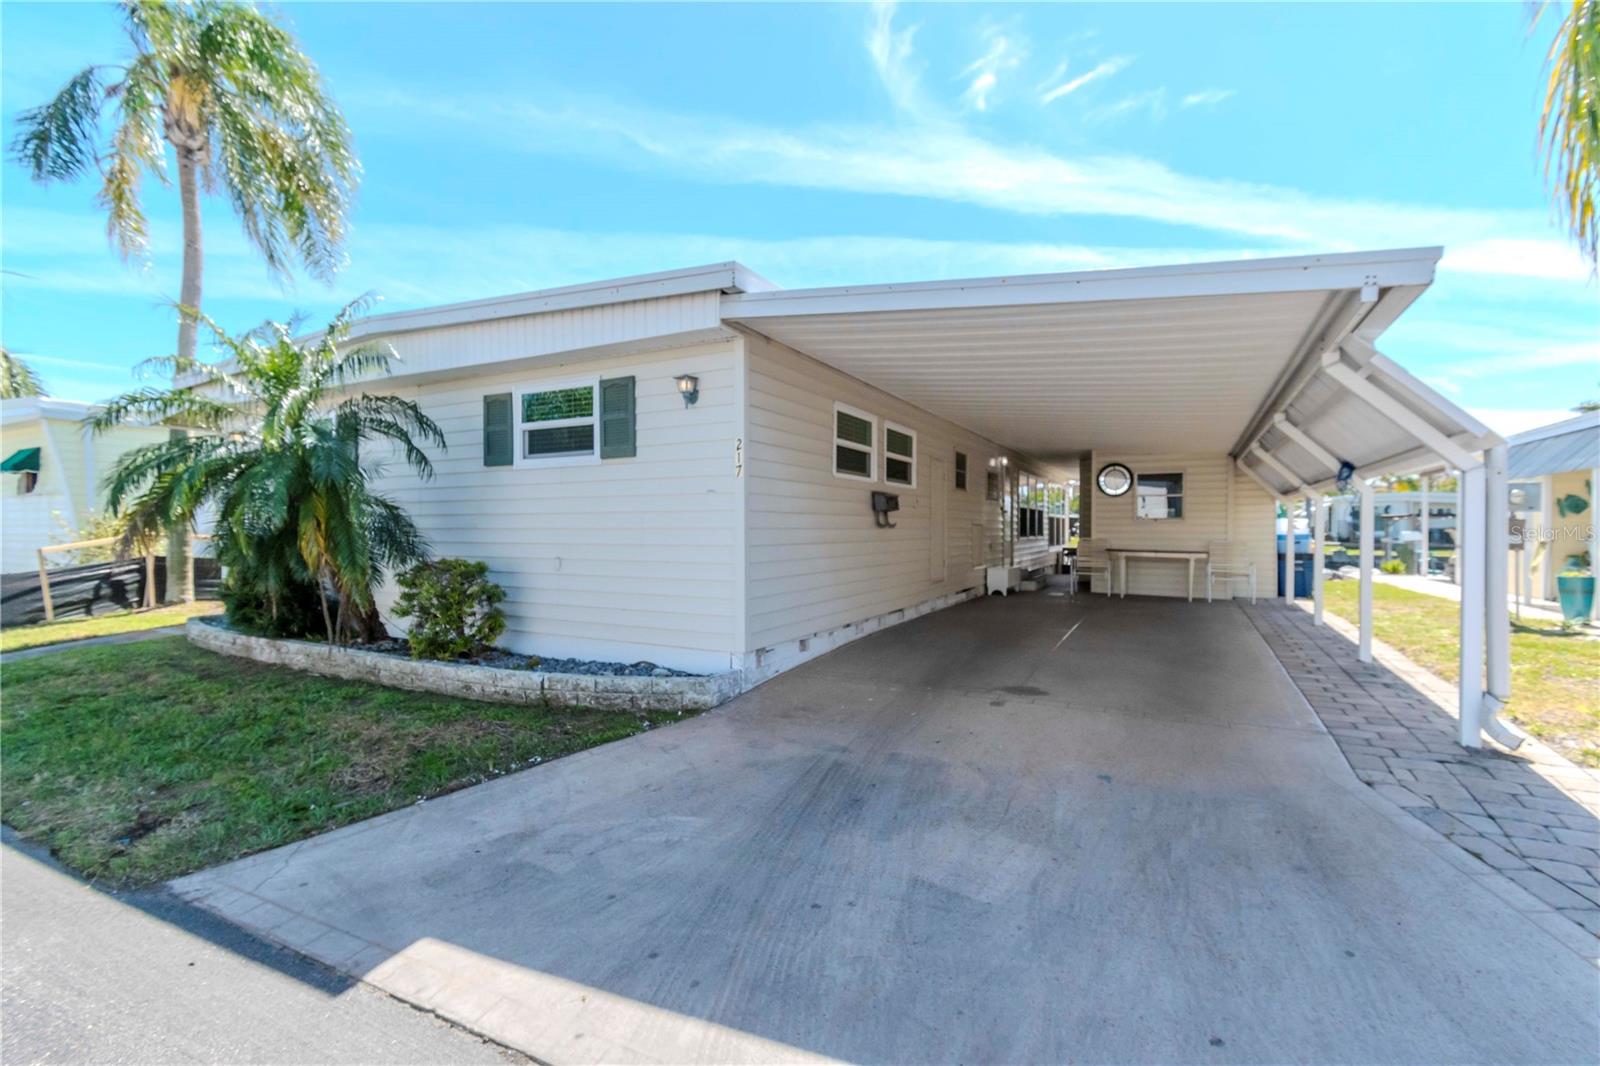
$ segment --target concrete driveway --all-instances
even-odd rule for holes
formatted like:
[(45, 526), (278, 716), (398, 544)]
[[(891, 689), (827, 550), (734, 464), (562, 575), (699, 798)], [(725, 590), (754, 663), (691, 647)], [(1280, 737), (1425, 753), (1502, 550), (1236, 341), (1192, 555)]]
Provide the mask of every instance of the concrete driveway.
[(545, 1061), (768, 1061), (822, 1056), (870, 1062), (1591, 1062), (1600, 1046), (1600, 975), (1572, 945), (1500, 899), (1500, 878), (1359, 783), (1243, 613), (1229, 605), (1035, 596), (974, 602), (883, 632), (787, 674), (714, 713), (177, 882), (176, 889), (247, 925)]

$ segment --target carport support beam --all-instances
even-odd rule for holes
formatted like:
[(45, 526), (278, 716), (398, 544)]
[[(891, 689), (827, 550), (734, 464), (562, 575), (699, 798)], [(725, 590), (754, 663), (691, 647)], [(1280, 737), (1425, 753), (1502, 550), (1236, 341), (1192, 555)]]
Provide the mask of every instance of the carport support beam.
[(1418, 555), (1418, 574), (1423, 577), (1428, 577), (1431, 558), (1430, 549), (1430, 513), (1431, 509), (1430, 492), (1431, 474), (1422, 474), (1419, 480), (1421, 519), (1420, 523), (1422, 538)]
[(1486, 689), (1480, 726), (1494, 740), (1512, 750), (1518, 749), (1527, 737), (1521, 730), (1496, 717), (1511, 695), (1509, 611), (1507, 602), (1510, 510), (1509, 505), (1508, 446), (1504, 443), (1488, 447), (1484, 452), (1486, 529), (1485, 602), (1486, 633), (1485, 638)]
[[(1591, 524), (1590, 547), (1590, 575), (1600, 573), (1600, 512), (1597, 512), (1597, 504), (1600, 504), (1600, 466), (1590, 470), (1589, 492)], [(1595, 596), (1591, 605), (1590, 617), (1591, 621), (1600, 621), (1600, 596)]]
[(1459, 508), (1457, 528), (1458, 578), (1461, 589), (1459, 683), (1458, 695), (1459, 707), (1460, 743), (1467, 748), (1480, 748), (1484, 697), (1484, 661), (1486, 610), (1485, 583), (1485, 544), (1487, 529), (1485, 513), (1485, 471), (1481, 464), (1459, 473)]
[(1323, 625), (1325, 562), (1325, 499), (1320, 492), (1309, 498), (1312, 515), (1313, 539), (1311, 564), (1312, 568), (1311, 578), (1313, 601), (1313, 625)]
[(1373, 601), (1375, 528), (1374, 507), (1374, 491), (1370, 483), (1363, 479), (1357, 482), (1359, 497), (1359, 628), (1358, 659), (1364, 663), (1372, 663), (1372, 607)]
[(1285, 514), (1285, 527), (1284, 552), (1281, 564), (1281, 577), (1283, 584), (1283, 598), (1286, 605), (1292, 606), (1294, 602), (1294, 521), (1293, 498), (1289, 497), (1280, 501)]

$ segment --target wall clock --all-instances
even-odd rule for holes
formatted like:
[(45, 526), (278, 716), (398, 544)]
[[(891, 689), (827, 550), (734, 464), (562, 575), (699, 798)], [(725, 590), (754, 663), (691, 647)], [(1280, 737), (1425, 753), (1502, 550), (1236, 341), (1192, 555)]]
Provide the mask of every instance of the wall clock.
[(1097, 485), (1103, 494), (1113, 497), (1121, 496), (1130, 490), (1133, 483), (1133, 475), (1127, 466), (1119, 463), (1111, 463), (1102, 467), (1097, 476)]

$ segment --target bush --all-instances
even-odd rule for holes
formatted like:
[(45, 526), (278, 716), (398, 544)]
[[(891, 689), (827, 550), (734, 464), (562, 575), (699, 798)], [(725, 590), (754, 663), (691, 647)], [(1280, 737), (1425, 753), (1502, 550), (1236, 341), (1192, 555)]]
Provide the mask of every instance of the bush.
[(505, 629), (505, 618), (497, 606), (505, 597), (504, 589), (487, 579), (488, 567), (485, 563), (454, 559), (442, 559), (412, 567), (398, 578), (402, 590), (393, 612), (401, 618), (413, 618), (408, 637), (413, 658), (452, 660), (489, 648)]
[(280, 596), (275, 611), (267, 595), (254, 583), (240, 578), (236, 571), (231, 571), (218, 592), (225, 606), (225, 616), (229, 626), (254, 635), (278, 638), (296, 638), (325, 635), (325, 626), (317, 590), (308, 583), (296, 583)]
[(1396, 559), (1383, 562), (1380, 567), (1381, 572), (1388, 574), (1405, 574), (1408, 569), (1406, 563), (1401, 560)]

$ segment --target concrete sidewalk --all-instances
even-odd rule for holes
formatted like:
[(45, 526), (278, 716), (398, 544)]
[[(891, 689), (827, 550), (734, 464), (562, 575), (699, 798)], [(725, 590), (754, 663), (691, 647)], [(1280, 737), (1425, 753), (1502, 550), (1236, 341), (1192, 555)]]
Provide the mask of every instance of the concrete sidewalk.
[(8, 830), (0, 854), (0, 929), (4, 929), (0, 965), (1, 1061), (8, 1063), (486, 1063), (523, 1062), (523, 1058), (418, 1012), (380, 992), (257, 939), (161, 891), (116, 898), (93, 889), (20, 849)]
[(133, 643), (173, 636), (183, 636), (184, 626), (180, 624), (139, 631), (93, 637), (0, 653), (0, 665), (7, 663), (88, 647), (103, 645)]
[[(1375, 572), (1374, 577), (1376, 582), (1459, 603), (1461, 598), (1460, 586), (1437, 578)], [(1559, 605), (1542, 600), (1526, 605), (1519, 605), (1514, 597), (1508, 597), (1508, 604), (1513, 621), (1519, 616), (1536, 620), (1560, 623), (1563, 619)]]
[(715, 712), (177, 881), (176, 890), (227, 917), (548, 1062), (772, 1061), (827, 1057), (865, 1062), (1589, 1062), (1600, 1042), (1595, 939), (1360, 782), (1245, 614), (1234, 605), (1039, 594), (975, 601), (876, 634), (779, 677)]

